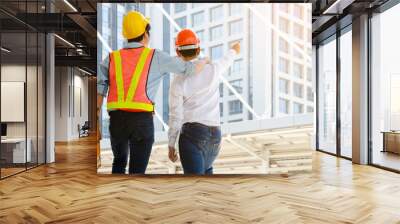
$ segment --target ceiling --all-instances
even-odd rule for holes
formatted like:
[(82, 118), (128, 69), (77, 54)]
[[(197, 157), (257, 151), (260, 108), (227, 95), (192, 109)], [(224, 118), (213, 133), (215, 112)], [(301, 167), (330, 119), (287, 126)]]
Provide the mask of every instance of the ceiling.
[(357, 17), (361, 14), (368, 12), (374, 12), (381, 6), (391, 0), (311, 0), (313, 7), (312, 30), (313, 40), (313, 44), (316, 44), (327, 38), (332, 35), (338, 30), (342, 29), (347, 26), (351, 24), (353, 17)]
[[(47, 6), (45, 0), (12, 0), (2, 0), (0, 3), (0, 21), (2, 33), (2, 45), (13, 51), (8, 54), (14, 61), (25, 59), (26, 52), (20, 49), (25, 48), (25, 35), (19, 35), (27, 30), (27, 42), (31, 41), (32, 37), (29, 33), (44, 32), (53, 32), (58, 35), (55, 38), (55, 56), (56, 66), (78, 66), (92, 74), (96, 74), (96, 28), (97, 24), (96, 9), (96, 1), (82, 0), (71, 0), (67, 1), (71, 6), (62, 0), (48, 0)], [(29, 52), (35, 53), (35, 46), (28, 43), (27, 48), (29, 59), (31, 55)], [(48, 13), (51, 9), (52, 13)]]
[[(1, 28), (3, 32), (19, 32), (28, 28), (33, 31), (35, 30), (43, 32), (54, 32), (71, 44), (67, 43), (60, 38), (56, 38), (56, 65), (72, 65), (79, 66), (89, 71), (94, 75), (96, 72), (96, 31), (97, 21), (96, 4), (102, 2), (131, 2), (133, 1), (101, 0), (47, 0), (47, 6), (45, 0), (1, 0), (0, 5), (0, 18)], [(378, 7), (389, 0), (292, 0), (293, 3), (312, 3), (313, 14), (312, 21), (313, 43), (315, 44), (335, 32), (338, 27), (347, 25), (351, 23), (352, 17), (364, 12)], [(276, 3), (289, 2), (281, 0), (261, 1), (262, 2)], [(52, 8), (53, 13), (48, 13)], [(152, 2), (150, 1), (140, 1), (143, 2)]]

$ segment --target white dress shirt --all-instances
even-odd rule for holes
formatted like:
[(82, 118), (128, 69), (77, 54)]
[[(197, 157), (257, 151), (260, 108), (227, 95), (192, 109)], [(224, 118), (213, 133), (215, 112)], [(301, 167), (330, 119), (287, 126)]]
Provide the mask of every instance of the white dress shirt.
[(175, 76), (170, 87), (169, 100), (169, 129), (168, 133), (169, 141), (169, 146), (174, 147), (181, 128), (184, 123), (191, 122), (195, 122), (210, 126), (220, 126), (219, 93), (219, 77), (224, 72), (232, 65), (236, 52), (231, 49), (223, 58), (205, 66), (201, 72), (192, 76)]

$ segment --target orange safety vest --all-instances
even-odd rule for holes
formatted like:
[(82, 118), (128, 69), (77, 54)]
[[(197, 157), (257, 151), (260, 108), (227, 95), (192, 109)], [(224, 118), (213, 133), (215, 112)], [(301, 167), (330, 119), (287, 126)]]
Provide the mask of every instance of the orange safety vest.
[(154, 49), (143, 47), (140, 48), (124, 49), (111, 52), (110, 54), (109, 75), (109, 91), (107, 101), (107, 110), (121, 110), (133, 112), (154, 112), (154, 103), (148, 98), (146, 89), (150, 66), (154, 52)]

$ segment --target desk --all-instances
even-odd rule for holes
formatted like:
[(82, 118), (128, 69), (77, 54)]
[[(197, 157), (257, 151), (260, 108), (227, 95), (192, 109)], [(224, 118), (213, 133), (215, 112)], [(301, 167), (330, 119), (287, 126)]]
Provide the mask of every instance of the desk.
[[(17, 164), (22, 163), (31, 162), (31, 139), (28, 138), (27, 141), (28, 144), (25, 143), (25, 138), (7, 138), (5, 139), (1, 139), (1, 159), (5, 160), (6, 163), (12, 163)], [(27, 147), (24, 146), (27, 145)], [(26, 152), (25, 150), (26, 147)]]
[(390, 152), (398, 154), (400, 154), (400, 131), (395, 131), (397, 132), (388, 131), (390, 132), (382, 132), (383, 134), (383, 152)]

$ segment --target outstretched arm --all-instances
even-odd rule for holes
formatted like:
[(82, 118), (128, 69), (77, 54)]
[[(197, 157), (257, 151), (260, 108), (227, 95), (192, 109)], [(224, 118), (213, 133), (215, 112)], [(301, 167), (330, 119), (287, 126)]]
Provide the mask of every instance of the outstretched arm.
[(212, 64), (214, 65), (216, 70), (216, 74), (221, 75), (233, 64), (234, 59), (235, 55), (236, 55), (240, 53), (240, 44), (241, 43), (237, 42), (232, 45), (230, 50), (228, 52), (222, 59), (218, 60), (214, 63)]

